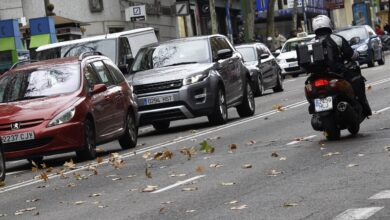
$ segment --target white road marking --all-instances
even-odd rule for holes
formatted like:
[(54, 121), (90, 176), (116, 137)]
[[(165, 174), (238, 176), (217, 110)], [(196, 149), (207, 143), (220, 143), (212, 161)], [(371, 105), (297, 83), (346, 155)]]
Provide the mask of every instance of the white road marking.
[(156, 191), (150, 192), (153, 193), (159, 193), (176, 187), (184, 184), (195, 180), (198, 179), (205, 177), (205, 175), (198, 175), (200, 176), (196, 176), (186, 180), (177, 182), (177, 183), (171, 185), (163, 188)]
[(310, 135), (312, 136), (305, 137), (299, 140), (296, 140), (288, 143), (285, 145), (293, 145), (299, 143), (299, 142), (308, 140), (312, 139), (318, 135)]
[(366, 87), (373, 86), (385, 83), (390, 81), (390, 78), (386, 78), (386, 79), (379, 80), (371, 83), (367, 83), (366, 86)]
[(25, 172), (27, 171), (23, 170), (21, 171), (8, 172), (6, 173), (7, 177), (9, 175), (14, 175)]
[(390, 190), (386, 190), (382, 191), (370, 197), (369, 199), (375, 200), (384, 199), (390, 199)]
[[(148, 151), (151, 151), (169, 146), (170, 145), (175, 144), (189, 140), (212, 133), (223, 130), (263, 118), (280, 112), (277, 110), (273, 110), (268, 112), (267, 112), (245, 119), (225, 125), (220, 126), (213, 128), (194, 134), (186, 136), (180, 139), (172, 140), (168, 141), (152, 146), (143, 148), (135, 152), (137, 153), (132, 152), (126, 153), (121, 155), (122, 159), (128, 158), (132, 157), (136, 155), (142, 154)], [(23, 181), (15, 184), (6, 186), (0, 189), (0, 194), (17, 189), (25, 187), (38, 183), (45, 182), (42, 180), (29, 179), (29, 180)], [(97, 166), (106, 164), (109, 162), (107, 158), (101, 163), (99, 164), (95, 162), (85, 165), (81, 166), (76, 169), (65, 172), (64, 175), (72, 174), (73, 173), (88, 169), (91, 166)], [(293, 109), (303, 105), (307, 104), (306, 100), (298, 102), (281, 108), (284, 110)], [(51, 179), (57, 178), (61, 176), (58, 174), (51, 174), (47, 178)], [(384, 83), (390, 81), (390, 77), (387, 81), (380, 80), (376, 82)]]
[(372, 112), (375, 114), (378, 114), (385, 111), (390, 110), (390, 107), (387, 107), (380, 110)]
[(367, 207), (369, 208), (365, 208), (349, 209), (347, 210), (335, 217), (334, 220), (362, 220), (367, 219), (373, 215), (377, 212), (384, 208), (385, 207)]

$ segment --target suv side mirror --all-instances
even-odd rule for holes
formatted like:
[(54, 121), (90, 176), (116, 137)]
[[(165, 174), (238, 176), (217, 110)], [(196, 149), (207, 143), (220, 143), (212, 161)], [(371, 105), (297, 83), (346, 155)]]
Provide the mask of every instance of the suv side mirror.
[(281, 52), (281, 51), (282, 50), (278, 49), (277, 50), (273, 52), (273, 54), (276, 58)]
[(270, 54), (266, 53), (262, 53), (264, 54), (261, 54), (260, 58), (261, 60), (266, 59), (270, 57)]
[(232, 57), (233, 53), (233, 51), (229, 49), (220, 49), (222, 50), (218, 50), (217, 55), (217, 60), (226, 59)]
[(351, 38), (349, 43), (350, 43), (351, 46), (354, 45), (358, 44), (360, 41), (360, 37), (354, 37), (352, 38)]
[(104, 84), (97, 84), (93, 86), (92, 93), (93, 95), (101, 93), (107, 90), (107, 86)]

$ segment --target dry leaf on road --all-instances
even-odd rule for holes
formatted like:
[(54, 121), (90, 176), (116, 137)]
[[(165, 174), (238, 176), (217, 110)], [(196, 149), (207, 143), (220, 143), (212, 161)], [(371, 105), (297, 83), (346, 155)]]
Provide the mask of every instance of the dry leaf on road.
[(229, 209), (233, 210), (240, 210), (248, 208), (248, 206), (246, 205), (242, 205), (238, 206), (234, 206)]
[(288, 159), (285, 157), (280, 157), (279, 161), (280, 159), (280, 161), (284, 161)]
[(285, 207), (285, 208), (298, 206), (298, 204), (296, 203), (285, 203), (284, 202), (283, 207)]
[(145, 168), (145, 173), (146, 177), (151, 178), (152, 178), (151, 172), (148, 168), (148, 166), (146, 163)]
[(236, 150), (237, 149), (237, 145), (235, 144), (230, 144), (229, 147), (230, 150)]
[(209, 165), (210, 168), (218, 168), (223, 167), (223, 165), (219, 163), (217, 163), (213, 164), (215, 163)]
[(103, 158), (101, 157), (97, 157), (96, 160), (98, 164), (99, 162), (99, 164), (103, 162)]
[(279, 157), (279, 154), (275, 152), (274, 151), (271, 155), (271, 157)]
[(149, 184), (146, 188), (142, 189), (142, 192), (152, 192), (158, 189), (158, 186), (150, 185)]
[(43, 171), (42, 173), (41, 171), (40, 178), (41, 179), (45, 181), (45, 182), (48, 181), (49, 178), (48, 177), (47, 173)]
[(274, 169), (272, 170), (271, 170), (266, 174), (269, 176), (273, 176), (271, 177), (277, 176), (283, 173), (282, 171), (278, 171)]
[(149, 151), (148, 151), (144, 153), (142, 157), (146, 160), (150, 159), (150, 156), (153, 154)]
[(244, 164), (242, 167), (242, 168), (247, 169), (252, 168), (252, 164)]
[(284, 107), (282, 105), (278, 104), (277, 105), (273, 105), (273, 109), (274, 109), (280, 112), (284, 111)]
[(30, 208), (20, 209), (22, 210), (18, 210), (13, 214), (16, 216), (24, 214), (24, 212), (29, 212), (37, 209), (35, 208), (37, 207), (28, 207)]
[(324, 157), (328, 156), (339, 155), (342, 153), (338, 152), (330, 152), (328, 153), (323, 155)]
[(84, 201), (77, 201), (73, 204), (76, 205), (80, 205), (84, 203)]
[(171, 174), (170, 177), (183, 177), (187, 175), (188, 174), (181, 173), (183, 174), (177, 174), (173, 173), (175, 174)]
[(101, 196), (101, 193), (94, 193), (90, 195), (88, 196), (90, 197), (97, 197)]
[(182, 191), (187, 192), (199, 190), (198, 189), (197, 187), (185, 187), (187, 188), (183, 188)]
[(252, 140), (250, 140), (250, 141), (245, 144), (247, 145), (251, 145), (256, 144), (256, 141)]
[(171, 151), (167, 150), (166, 150), (162, 152), (156, 152), (154, 156), (154, 159), (157, 160), (163, 160), (172, 159), (173, 153)]
[(67, 168), (72, 170), (76, 168), (76, 163), (75, 165), (72, 159), (69, 160), (71, 161), (66, 161), (63, 166)]
[(215, 149), (214, 147), (209, 144), (205, 139), (204, 141), (200, 143), (200, 151), (207, 153), (214, 153)]
[(370, 85), (368, 85), (367, 89), (368, 91), (372, 90), (372, 86)]
[(222, 182), (221, 185), (224, 186), (231, 186), (237, 184), (233, 182)]
[(350, 168), (358, 166), (358, 164), (351, 164), (347, 165), (347, 168)]
[(196, 210), (186, 210), (186, 213), (191, 213), (196, 212)]
[(195, 172), (202, 173), (204, 172), (204, 167), (200, 165), (198, 166), (197, 166), (195, 170), (197, 171)]
[(26, 200), (26, 203), (30, 203), (39, 201), (41, 199), (33, 199), (29, 200)]

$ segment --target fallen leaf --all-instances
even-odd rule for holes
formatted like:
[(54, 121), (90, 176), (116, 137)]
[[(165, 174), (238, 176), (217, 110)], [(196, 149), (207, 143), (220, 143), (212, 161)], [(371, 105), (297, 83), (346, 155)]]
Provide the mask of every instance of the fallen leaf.
[(251, 145), (256, 144), (256, 141), (252, 140), (250, 140), (250, 141), (245, 144), (247, 145)]
[(104, 149), (99, 147), (98, 148), (97, 147), (95, 151), (98, 153), (104, 152)]
[(240, 210), (248, 208), (248, 206), (246, 205), (243, 205), (239, 206), (234, 206), (229, 209), (233, 210)]
[(200, 147), (200, 151), (207, 153), (214, 153), (215, 149), (215, 148), (210, 145), (205, 139), (201, 144), (200, 142), (201, 149)]
[(41, 213), (37, 212), (33, 215), (36, 216), (37, 216)]
[(233, 182), (222, 182), (221, 185), (224, 186), (231, 186), (237, 184)]
[(76, 184), (74, 183), (70, 183), (66, 186), (70, 188), (76, 187)]
[(285, 207), (285, 208), (298, 206), (298, 204), (296, 203), (285, 203), (284, 202), (283, 207)]
[(99, 162), (99, 164), (103, 162), (103, 158), (102, 157), (98, 157), (96, 158), (97, 162), (98, 164)]
[(90, 195), (88, 196), (90, 197), (97, 197), (101, 196), (101, 193), (94, 193)]
[(219, 163), (213, 164), (215, 163), (209, 165), (210, 168), (218, 168), (223, 167), (223, 165)]
[(328, 156), (339, 155), (342, 153), (338, 152), (330, 152), (329, 153), (322, 155), (324, 156)]
[(237, 149), (237, 145), (235, 144), (230, 144), (229, 147), (230, 150), (236, 150)]
[(40, 164), (42, 169), (46, 169), (47, 167), (48, 166), (44, 163), (43, 163), (41, 164)]
[(280, 161), (284, 161), (288, 159), (285, 157), (280, 157), (279, 161), (280, 159)]
[(163, 208), (160, 208), (159, 212), (160, 214), (165, 213), (163, 212), (167, 209), (165, 207), (161, 207)]
[(80, 205), (84, 203), (84, 201), (77, 201), (73, 204), (76, 205)]
[(187, 175), (188, 174), (181, 173), (183, 174), (171, 174), (170, 177), (183, 177)]
[(227, 203), (224, 204), (235, 204), (239, 202), (236, 200), (232, 200), (234, 201), (231, 201)]
[(47, 173), (43, 171), (42, 173), (41, 171), (40, 178), (41, 179), (45, 181), (45, 182), (48, 181), (49, 178), (48, 177)]
[(158, 189), (158, 186), (150, 185), (149, 184), (146, 188), (142, 189), (142, 192), (152, 192)]
[(167, 201), (165, 202), (161, 202), (161, 204), (172, 204), (174, 202), (172, 201)]
[(274, 169), (272, 170), (271, 170), (266, 174), (269, 176), (273, 176), (274, 177), (279, 175), (283, 173), (282, 171), (278, 171)]
[(367, 89), (368, 91), (372, 90), (372, 86), (370, 85), (368, 85)]
[(191, 213), (196, 212), (196, 210), (186, 210), (186, 213)]
[(117, 181), (123, 179), (119, 177), (116, 178), (113, 178), (112, 181)]
[(183, 188), (182, 191), (188, 192), (193, 191), (195, 191), (199, 189), (196, 187), (185, 187), (187, 188)]
[(192, 156), (196, 154), (196, 150), (193, 146), (191, 149), (186, 148), (182, 148), (180, 151), (180, 153), (186, 156), (187, 156), (187, 160), (189, 160), (193, 157)]
[(198, 166), (197, 166), (195, 170), (197, 171), (195, 172), (202, 173), (204, 172), (204, 167), (200, 165)]
[(152, 178), (151, 172), (148, 168), (148, 166), (146, 163), (145, 170), (145, 174), (147, 178)]
[(6, 185), (4, 181), (0, 181), (0, 188), (6, 186)]
[(46, 171), (47, 173), (51, 173), (53, 170), (53, 168), (52, 167), (48, 167)]
[(386, 146), (384, 147), (385, 151), (390, 151), (390, 146)]
[(76, 168), (76, 165), (74, 163), (72, 159), (70, 161), (66, 161), (64, 164), (64, 168), (65, 167), (72, 170)]
[(252, 168), (252, 164), (245, 164), (241, 167), (247, 169), (249, 168)]
[(127, 178), (132, 178), (136, 177), (136, 175), (128, 175)]
[(109, 159), (109, 163), (113, 166), (114, 166), (115, 169), (119, 169), (123, 167), (124, 163), (124, 162), (121, 157), (118, 153), (111, 153)]
[(24, 214), (24, 212), (29, 212), (37, 209), (35, 208), (37, 207), (29, 207), (31, 208), (20, 209), (22, 210), (18, 210), (13, 214), (16, 216)]
[(158, 152), (154, 155), (154, 159), (157, 160), (163, 160), (172, 159), (173, 153), (171, 151), (167, 150), (166, 150), (162, 152)]
[(326, 149), (327, 148), (321, 147), (320, 148), (321, 152), (322, 151)]
[(30, 203), (39, 201), (41, 199), (33, 199), (29, 200), (26, 200), (26, 203)]
[(271, 157), (279, 157), (279, 154), (275, 152), (274, 151), (271, 155)]
[(37, 167), (33, 167), (31, 168), (32, 172), (37, 172), (38, 170), (38, 168)]
[(128, 190), (131, 192), (138, 191), (138, 189), (134, 189), (136, 188)]
[(284, 111), (284, 107), (282, 105), (278, 104), (276, 105), (274, 105), (273, 108), (274, 109), (280, 112)]
[(353, 167), (358, 166), (358, 164), (351, 164), (347, 165), (348, 168), (352, 168)]
[(358, 154), (359, 157), (361, 157), (365, 156), (365, 154)]
[(99, 205), (98, 208), (105, 208), (109, 206), (106, 205)]
[(150, 151), (148, 151), (144, 153), (142, 157), (146, 160), (148, 160), (152, 154)]

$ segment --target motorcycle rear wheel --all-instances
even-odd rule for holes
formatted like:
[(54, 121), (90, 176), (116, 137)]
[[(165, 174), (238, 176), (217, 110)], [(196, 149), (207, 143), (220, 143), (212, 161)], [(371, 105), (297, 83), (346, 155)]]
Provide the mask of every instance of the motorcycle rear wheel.
[(357, 125), (353, 125), (349, 127), (348, 126), (348, 130), (351, 134), (352, 135), (354, 136), (357, 135), (360, 129), (360, 125), (358, 122)]
[(322, 120), (322, 123), (324, 130), (327, 141), (328, 140), (333, 141), (331, 140), (336, 140), (340, 139), (340, 130), (337, 125), (333, 117), (327, 117)]

